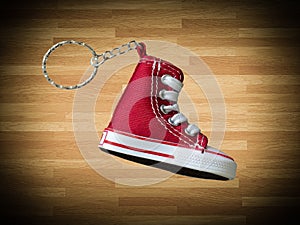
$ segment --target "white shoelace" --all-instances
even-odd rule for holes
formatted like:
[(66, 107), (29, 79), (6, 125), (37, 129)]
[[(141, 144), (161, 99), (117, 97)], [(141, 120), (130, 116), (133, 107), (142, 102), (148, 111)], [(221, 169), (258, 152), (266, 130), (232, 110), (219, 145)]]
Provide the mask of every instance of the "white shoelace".
[[(161, 82), (166, 85), (172, 88), (173, 89), (172, 91), (168, 91), (164, 89), (160, 90), (159, 95), (160, 98), (168, 101), (173, 102), (173, 104), (168, 106), (164, 105), (160, 105), (160, 110), (165, 114), (167, 114), (172, 111), (175, 111), (179, 113), (177, 113), (168, 119), (168, 121), (171, 125), (176, 126), (177, 126), (184, 122), (187, 122), (188, 119), (181, 113), (180, 112), (179, 107), (177, 103), (179, 94), (183, 86), (182, 82), (178, 80), (167, 74), (161, 77)], [(189, 124), (185, 130), (185, 133), (191, 136), (194, 136), (201, 132), (201, 131), (197, 126), (193, 124)]]

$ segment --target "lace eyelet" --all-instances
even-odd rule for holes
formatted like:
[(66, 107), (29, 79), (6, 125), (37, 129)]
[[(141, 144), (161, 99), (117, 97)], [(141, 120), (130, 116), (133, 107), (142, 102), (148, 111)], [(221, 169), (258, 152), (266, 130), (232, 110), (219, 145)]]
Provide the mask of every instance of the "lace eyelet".
[(164, 74), (161, 78), (161, 82), (165, 84), (165, 81), (166, 77), (170, 77), (170, 75), (168, 74)]
[(196, 150), (200, 150), (203, 155), (205, 152), (205, 148), (198, 144), (196, 144), (195, 147)]
[(179, 126), (179, 124), (176, 124), (172, 121), (171, 116), (168, 120), (169, 123), (173, 126)]
[(160, 107), (160, 111), (164, 114), (168, 114), (165, 110), (165, 108), (164, 110), (165, 105), (161, 105)]
[(188, 131), (186, 127), (185, 130), (184, 130), (186, 134), (193, 137), (194, 135), (195, 137), (197, 133), (193, 134)]
[(161, 89), (163, 90), (160, 90), (159, 95), (159, 97), (163, 100), (165, 100), (164, 94), (166, 90), (165, 89)]
[(201, 131), (197, 126), (193, 124), (189, 124), (185, 129), (185, 133), (189, 135), (190, 136), (195, 136), (200, 133), (201, 133)]

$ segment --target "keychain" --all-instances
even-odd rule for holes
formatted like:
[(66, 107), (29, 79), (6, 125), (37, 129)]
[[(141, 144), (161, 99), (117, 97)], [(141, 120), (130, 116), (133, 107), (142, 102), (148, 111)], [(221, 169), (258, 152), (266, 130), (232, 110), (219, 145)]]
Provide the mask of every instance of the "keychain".
[[(98, 70), (98, 67), (104, 63), (107, 60), (126, 53), (132, 50), (137, 48), (138, 44), (138, 43), (134, 40), (122, 45), (119, 47), (115, 48), (110, 51), (106, 51), (100, 55), (96, 53), (94, 49), (85, 43), (72, 40), (65, 40), (67, 41), (62, 41), (52, 46), (45, 54), (43, 58), (42, 65), (42, 69), (44, 76), (50, 84), (58, 88), (63, 89), (69, 90), (78, 89), (86, 85), (93, 80), (93, 79), (96, 75)], [(47, 70), (47, 61), (52, 52), (56, 50), (57, 48), (67, 44), (74, 44), (85, 47), (90, 50), (91, 54), (92, 52), (91, 64), (94, 68), (94, 69), (89, 78), (81, 83), (73, 86), (65, 86), (55, 83), (49, 76)]]
[[(132, 50), (137, 50), (140, 59), (125, 90), (124, 91), (114, 111), (111, 121), (102, 133), (99, 145), (99, 148), (103, 151), (118, 155), (128, 156), (149, 161), (191, 170), (202, 174), (204, 178), (212, 175), (216, 178), (221, 179), (235, 179), (237, 165), (233, 158), (221, 151), (208, 145), (208, 139), (202, 132), (199, 127), (194, 124), (189, 124), (186, 116), (181, 113), (177, 103), (179, 94), (183, 87), (184, 74), (181, 69), (169, 62), (164, 60), (147, 54), (145, 44), (141, 42), (131, 41), (118, 47), (98, 55), (93, 48), (84, 43), (71, 40), (67, 40), (58, 43), (52, 46), (46, 53), (43, 58), (42, 65), (42, 69), (44, 76), (50, 84), (58, 88), (68, 90), (79, 89), (91, 82), (96, 75), (99, 67), (107, 60), (126, 53)], [(49, 76), (47, 70), (47, 61), (52, 52), (56, 49), (67, 44), (74, 44), (88, 48), (92, 52), (92, 57), (90, 63), (93, 68), (91, 75), (84, 81), (73, 86), (65, 86), (55, 83)]]

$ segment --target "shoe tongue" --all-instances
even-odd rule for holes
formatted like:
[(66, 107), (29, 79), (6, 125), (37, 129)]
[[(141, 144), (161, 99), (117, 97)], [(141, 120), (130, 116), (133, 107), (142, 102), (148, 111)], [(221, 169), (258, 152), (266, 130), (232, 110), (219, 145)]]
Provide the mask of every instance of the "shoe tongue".
[(137, 51), (140, 57), (140, 60), (143, 61), (152, 61), (157, 60), (155, 61), (160, 61), (161, 65), (161, 70), (163, 73), (167, 73), (182, 82), (183, 82), (184, 78), (184, 75), (181, 69), (177, 67), (171, 63), (167, 61), (159, 59), (159, 58), (153, 56), (147, 55), (146, 51), (146, 47), (145, 43), (142, 42), (141, 41), (137, 47)]

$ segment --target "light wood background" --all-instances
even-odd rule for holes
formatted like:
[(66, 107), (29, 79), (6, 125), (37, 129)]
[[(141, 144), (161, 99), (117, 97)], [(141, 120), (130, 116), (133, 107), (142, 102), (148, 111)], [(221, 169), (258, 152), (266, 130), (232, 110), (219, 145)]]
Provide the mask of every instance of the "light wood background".
[[(9, 3), (1, 9), (1, 59), (0, 63), (1, 147), (0, 156), (1, 170), (1, 214), (7, 218), (10, 224), (185, 224), (268, 224), (274, 220), (285, 220), (284, 224), (291, 224), (299, 205), (299, 151), (299, 26), (297, 14), (300, 10), (297, 5), (250, 3), (246, 1), (98, 1), (61, 1), (33, 2), (26, 2), (21, 4)], [(238, 164), (237, 177), (231, 181), (213, 181), (175, 175), (165, 181), (152, 186), (136, 187), (119, 185), (106, 179), (95, 172), (84, 160), (75, 142), (72, 125), (72, 106), (75, 92), (55, 89), (46, 82), (41, 73), (41, 60), (47, 49), (55, 43), (67, 39), (73, 39), (87, 42), (101, 52), (118, 46), (131, 40), (161, 40), (176, 43), (192, 51), (201, 57), (214, 73), (224, 95), (227, 110), (226, 133), (221, 149), (235, 158)], [(51, 57), (51, 72), (58, 74), (56, 80), (65, 84), (77, 82), (86, 68), (90, 55), (82, 53), (81, 48), (72, 46), (57, 50)], [(106, 84), (101, 94), (108, 97), (96, 106), (96, 122), (99, 132), (107, 125), (116, 96), (127, 82), (134, 67), (129, 66), (115, 74)], [(210, 115), (205, 98), (194, 96), (192, 100), (196, 103), (200, 123), (204, 133), (210, 134)], [(187, 75), (184, 89), (190, 94), (197, 87)]]

